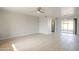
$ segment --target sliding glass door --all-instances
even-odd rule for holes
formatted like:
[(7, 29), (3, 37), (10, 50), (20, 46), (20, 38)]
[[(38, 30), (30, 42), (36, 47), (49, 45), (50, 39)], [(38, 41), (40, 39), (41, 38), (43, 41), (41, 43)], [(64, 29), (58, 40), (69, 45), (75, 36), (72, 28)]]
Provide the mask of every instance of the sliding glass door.
[(72, 19), (63, 19), (61, 22), (61, 32), (70, 33), (74, 33), (75, 29), (74, 31), (74, 20)]

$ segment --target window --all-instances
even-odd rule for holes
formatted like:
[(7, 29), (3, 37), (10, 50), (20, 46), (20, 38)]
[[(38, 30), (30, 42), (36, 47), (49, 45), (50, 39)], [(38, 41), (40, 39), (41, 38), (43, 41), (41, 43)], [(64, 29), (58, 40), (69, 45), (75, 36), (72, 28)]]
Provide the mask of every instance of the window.
[(73, 33), (74, 29), (73, 26), (74, 28), (74, 21), (71, 19), (65, 19), (61, 21), (61, 32), (72, 33)]

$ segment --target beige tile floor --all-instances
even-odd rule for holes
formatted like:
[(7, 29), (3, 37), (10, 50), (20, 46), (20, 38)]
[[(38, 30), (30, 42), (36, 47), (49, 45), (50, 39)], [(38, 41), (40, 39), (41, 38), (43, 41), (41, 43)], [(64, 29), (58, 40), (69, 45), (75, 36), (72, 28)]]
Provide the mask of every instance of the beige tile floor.
[(59, 34), (54, 33), (52, 34), (48, 34), (50, 35), (44, 34), (34, 34), (26, 36), (19, 37), (7, 39), (5, 40), (0, 40), (0, 50), (3, 51), (1, 50), (6, 51), (78, 51), (79, 49), (79, 39), (77, 35), (63, 33)]

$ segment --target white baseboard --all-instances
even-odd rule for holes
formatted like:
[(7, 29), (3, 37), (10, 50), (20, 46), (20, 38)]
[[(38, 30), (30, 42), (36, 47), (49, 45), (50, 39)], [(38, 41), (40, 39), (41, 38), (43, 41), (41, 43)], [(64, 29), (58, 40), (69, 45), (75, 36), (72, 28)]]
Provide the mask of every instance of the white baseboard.
[(25, 33), (21, 34), (22, 33), (18, 33), (16, 34), (8, 35), (8, 36), (1, 38), (0, 39), (1, 40), (3, 40), (15, 37), (24, 36), (32, 34), (36, 34), (34, 33), (28, 33), (30, 34)]

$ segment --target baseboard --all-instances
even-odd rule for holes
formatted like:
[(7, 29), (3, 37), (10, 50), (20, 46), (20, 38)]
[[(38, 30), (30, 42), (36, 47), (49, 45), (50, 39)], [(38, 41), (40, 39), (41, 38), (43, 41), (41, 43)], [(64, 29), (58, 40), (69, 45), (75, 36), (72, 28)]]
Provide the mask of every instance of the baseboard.
[(34, 34), (36, 33), (27, 33), (29, 34), (25, 33), (21, 34), (22, 33), (18, 33), (16, 34), (8, 35), (8, 36), (1, 38), (0, 39), (1, 40), (3, 40), (16, 37), (29, 35)]

